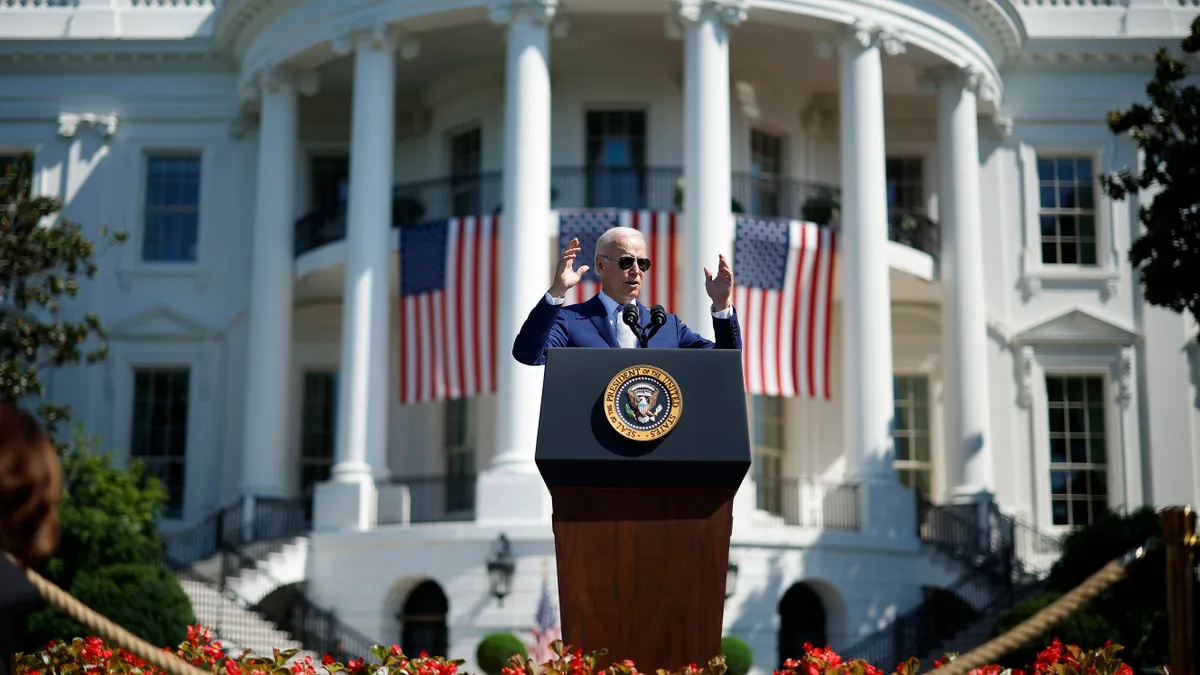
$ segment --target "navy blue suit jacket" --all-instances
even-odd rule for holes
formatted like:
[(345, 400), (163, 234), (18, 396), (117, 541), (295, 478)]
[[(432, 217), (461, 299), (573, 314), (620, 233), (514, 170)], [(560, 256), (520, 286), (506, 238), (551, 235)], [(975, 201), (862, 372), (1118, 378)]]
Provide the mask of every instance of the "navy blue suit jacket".
[[(573, 305), (558, 305), (549, 303), (544, 296), (530, 313), (514, 341), (512, 352), (517, 361), (527, 365), (544, 365), (547, 349), (560, 347), (619, 348), (619, 344), (601, 298), (597, 295), (587, 301)], [(742, 349), (742, 344), (736, 309), (730, 319), (713, 318), (715, 342), (710, 341), (691, 330), (674, 314), (667, 314), (667, 321), (648, 342), (648, 348), (667, 348)], [(650, 309), (638, 302), (641, 313), (640, 325), (649, 324)]]

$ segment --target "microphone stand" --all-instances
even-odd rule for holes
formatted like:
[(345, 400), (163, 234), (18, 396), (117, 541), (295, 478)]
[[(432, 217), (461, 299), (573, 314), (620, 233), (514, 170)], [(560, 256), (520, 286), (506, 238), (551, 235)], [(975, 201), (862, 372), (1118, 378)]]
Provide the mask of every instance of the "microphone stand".
[(635, 304), (631, 303), (625, 306), (622, 315), (623, 321), (631, 328), (638, 340), (639, 348), (647, 348), (650, 340), (666, 322), (666, 310), (659, 304), (651, 308), (651, 322), (645, 326), (640, 325), (640, 312)]

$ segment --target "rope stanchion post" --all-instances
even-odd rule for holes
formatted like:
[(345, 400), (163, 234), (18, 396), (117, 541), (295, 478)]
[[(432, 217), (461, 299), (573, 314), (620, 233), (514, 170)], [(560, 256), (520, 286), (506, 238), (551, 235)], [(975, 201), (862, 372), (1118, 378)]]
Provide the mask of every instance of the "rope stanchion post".
[(1197, 542), (1196, 525), (1196, 515), (1190, 506), (1167, 508), (1160, 512), (1160, 523), (1165, 547), (1166, 569), (1166, 588), (1168, 623), (1170, 675), (1196, 675), (1193, 646), (1195, 551)]

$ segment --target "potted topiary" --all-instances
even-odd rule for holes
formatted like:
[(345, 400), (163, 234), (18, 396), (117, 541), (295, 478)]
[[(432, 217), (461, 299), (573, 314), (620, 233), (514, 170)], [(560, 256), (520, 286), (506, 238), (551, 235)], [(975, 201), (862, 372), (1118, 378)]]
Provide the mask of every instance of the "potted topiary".
[(518, 654), (524, 659), (528, 657), (526, 647), (522, 641), (511, 633), (495, 633), (485, 636), (479, 643), (476, 653), (476, 663), (481, 670), (488, 675), (501, 675), (501, 671), (510, 664), (511, 657)]
[(724, 636), (720, 644), (720, 653), (725, 656), (727, 669), (726, 675), (747, 675), (753, 665), (753, 654), (749, 646), (742, 640), (733, 636)]

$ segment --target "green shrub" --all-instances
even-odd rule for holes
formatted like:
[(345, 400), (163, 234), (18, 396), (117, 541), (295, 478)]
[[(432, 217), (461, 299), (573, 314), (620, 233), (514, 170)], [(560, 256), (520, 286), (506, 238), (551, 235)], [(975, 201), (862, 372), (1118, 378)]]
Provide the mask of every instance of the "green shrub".
[[(70, 589), (71, 594), (89, 607), (102, 609), (107, 617), (155, 646), (174, 645), (187, 640), (187, 627), (197, 622), (189, 599), (172, 573), (162, 566), (139, 564), (118, 564), (79, 572)], [(65, 616), (51, 612), (40, 612), (31, 619), (31, 631), (44, 635), (48, 634), (67, 640), (90, 635), (94, 632)]]
[(753, 654), (749, 646), (741, 639), (731, 636), (724, 636), (720, 644), (720, 652), (726, 656), (727, 675), (746, 675), (753, 665)]
[[(111, 617), (124, 614), (129, 598), (100, 591), (107, 584), (99, 578), (106, 578), (116, 584), (131, 566), (159, 567), (163, 558), (163, 545), (157, 530), (157, 523), (166, 495), (158, 478), (146, 473), (139, 462), (132, 462), (129, 469), (114, 466), (110, 454), (92, 451), (96, 444), (78, 431), (62, 459), (65, 489), (61, 510), (61, 539), (58, 548), (43, 570), (47, 578), (73, 594), (80, 583), (93, 594), (85, 603), (102, 614)], [(20, 643), (27, 649), (37, 649), (53, 639), (67, 639), (91, 633), (80, 632), (76, 624), (53, 608), (46, 608), (30, 615), (28, 636)], [(174, 607), (171, 598), (187, 598), (174, 575), (153, 572), (146, 582), (147, 591), (167, 608)], [(191, 615), (190, 604), (185, 612), (165, 615), (174, 631), (176, 623), (185, 623)], [(154, 641), (162, 646), (180, 643), (183, 633), (168, 632), (166, 639)], [(141, 586), (130, 585), (136, 595), (142, 595)], [(127, 578), (132, 585), (139, 580), (134, 576)], [(119, 566), (115, 571), (105, 572), (109, 566)]]
[[(1027, 668), (1036, 661), (1037, 654), (1056, 637), (1066, 644), (1075, 644), (1089, 647), (1099, 647), (1114, 636), (1113, 629), (1102, 615), (1085, 606), (1025, 645), (1014, 650), (997, 661), (999, 665), (1010, 668)], [(1049, 592), (1025, 600), (1002, 613), (993, 627), (991, 637), (1001, 635), (1059, 599), (1063, 595), (1057, 592)]]
[(502, 669), (508, 665), (512, 656), (519, 653), (524, 659), (527, 655), (526, 647), (522, 641), (511, 633), (497, 633), (488, 635), (482, 639), (477, 648), (476, 659), (479, 668), (488, 675), (499, 675)]

